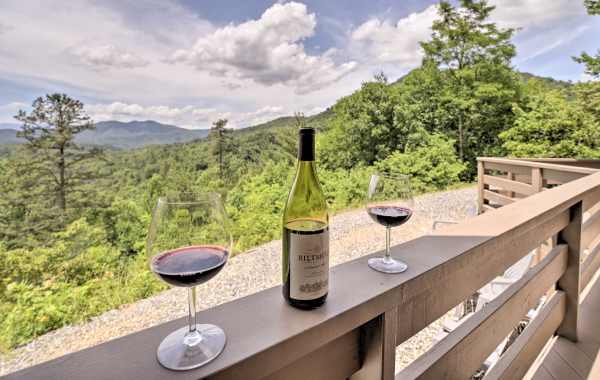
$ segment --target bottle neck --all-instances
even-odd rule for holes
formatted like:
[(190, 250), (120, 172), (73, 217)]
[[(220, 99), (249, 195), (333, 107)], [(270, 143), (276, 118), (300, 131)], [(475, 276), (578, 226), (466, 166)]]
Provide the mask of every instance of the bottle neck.
[(298, 161), (302, 162), (303, 161), (313, 161), (314, 163), (315, 157), (315, 137), (314, 133), (309, 133), (305, 134), (300, 135), (298, 151)]

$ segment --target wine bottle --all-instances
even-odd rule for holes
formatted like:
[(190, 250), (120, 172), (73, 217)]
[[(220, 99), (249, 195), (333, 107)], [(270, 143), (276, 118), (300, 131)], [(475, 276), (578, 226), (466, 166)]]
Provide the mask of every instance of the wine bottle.
[(329, 221), (326, 200), (316, 174), (315, 157), (315, 128), (300, 128), (297, 169), (296, 173), (283, 214), (283, 236), (282, 241), (283, 249), (282, 256), (283, 296), (290, 305), (303, 309), (311, 309), (323, 305), (328, 295), (329, 267)]

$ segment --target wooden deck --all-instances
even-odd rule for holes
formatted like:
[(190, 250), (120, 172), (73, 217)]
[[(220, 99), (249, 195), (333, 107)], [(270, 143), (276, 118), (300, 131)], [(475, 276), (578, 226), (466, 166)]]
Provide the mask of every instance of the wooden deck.
[(594, 279), (582, 293), (583, 300), (580, 307), (579, 322), (579, 341), (574, 343), (564, 337), (555, 337), (549, 341), (542, 353), (534, 363), (524, 379), (543, 380), (559, 380), (600, 379), (600, 276), (596, 275)]

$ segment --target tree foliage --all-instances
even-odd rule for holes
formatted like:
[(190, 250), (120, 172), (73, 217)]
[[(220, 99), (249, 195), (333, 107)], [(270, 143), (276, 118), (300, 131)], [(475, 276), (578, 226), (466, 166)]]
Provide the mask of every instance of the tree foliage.
[(453, 7), (450, 3), (444, 1), (440, 3), (438, 12), (440, 19), (433, 22), (431, 41), (421, 42), (424, 53), (424, 64), (432, 63), (442, 72), (443, 79), (438, 98), (440, 106), (446, 110), (447, 116), (442, 127), (457, 140), (458, 159), (472, 163), (483, 147), (497, 145), (497, 134), (512, 123), (510, 109), (513, 102), (518, 101), (519, 93), (519, 85), (515, 74), (510, 67), (511, 60), (517, 52), (510, 40), (516, 30), (498, 28), (494, 23), (487, 21), (495, 7), (488, 5), (488, 1), (460, 0), (460, 8)]
[[(585, 73), (597, 79), (600, 78), (600, 49), (595, 55), (590, 55), (583, 51), (579, 57), (573, 57), (573, 60), (581, 64), (584, 64), (586, 68)], [(586, 8), (589, 15), (600, 15), (600, 1), (596, 0), (584, 0), (584, 4)]]
[(16, 158), (6, 163), (7, 181), (0, 184), (0, 189), (6, 196), (0, 203), (4, 206), (0, 214), (0, 223), (4, 228), (0, 235), (11, 246), (16, 239), (22, 240), (21, 233), (25, 236), (34, 236), (33, 241), (43, 240), (48, 232), (61, 230), (68, 222), (80, 216), (83, 210), (104, 203), (98, 191), (98, 181), (109, 174), (102, 150), (96, 147), (81, 147), (74, 143), (75, 136), (80, 132), (94, 128), (93, 123), (84, 111), (82, 103), (63, 94), (50, 94), (35, 100), (32, 105), (33, 109), (29, 114), (21, 110), (15, 118), (22, 123), (22, 129), (16, 134), (27, 142), (20, 148)]
[(230, 134), (232, 129), (226, 128), (227, 119), (220, 119), (214, 122), (209, 134), (209, 138), (213, 141), (213, 155), (217, 158), (219, 177), (223, 181), (225, 178), (225, 173), (227, 165), (226, 156), (230, 150), (231, 140)]
[(503, 146), (510, 155), (520, 157), (559, 157), (592, 158), (600, 157), (600, 124), (591, 113), (585, 112), (586, 102), (569, 102), (561, 91), (544, 89), (534, 82), (525, 106), (516, 105), (514, 110), (516, 117), (514, 126), (501, 134), (500, 136), (503, 141)]

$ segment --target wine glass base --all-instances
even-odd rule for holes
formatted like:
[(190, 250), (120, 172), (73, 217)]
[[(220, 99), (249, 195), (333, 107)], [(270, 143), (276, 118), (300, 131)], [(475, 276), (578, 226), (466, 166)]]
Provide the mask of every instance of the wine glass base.
[(408, 266), (407, 264), (403, 262), (390, 257), (389, 258), (381, 257), (374, 258), (369, 258), (368, 263), (369, 267), (377, 271), (385, 273), (401, 273), (407, 270)]
[(164, 339), (159, 346), (157, 352), (157, 357), (160, 364), (166, 368), (173, 370), (187, 370), (199, 367), (206, 364), (214, 359), (223, 351), (226, 341), (226, 336), (224, 332), (220, 327), (209, 324), (197, 324), (196, 327), (201, 337), (191, 345), (184, 344), (184, 337), (189, 332), (189, 327), (184, 327), (173, 332)]

